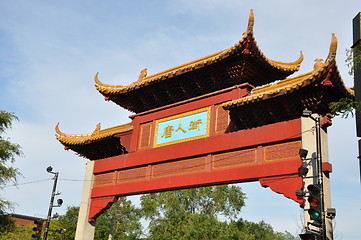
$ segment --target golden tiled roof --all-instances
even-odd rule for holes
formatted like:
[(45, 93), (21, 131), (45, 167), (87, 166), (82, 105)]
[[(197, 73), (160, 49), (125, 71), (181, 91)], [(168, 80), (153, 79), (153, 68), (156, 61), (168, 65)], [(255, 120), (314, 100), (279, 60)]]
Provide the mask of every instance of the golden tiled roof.
[(319, 76), (322, 74), (333, 65), (335, 66), (336, 74), (340, 80), (338, 83), (338, 87), (343, 90), (346, 91), (346, 95), (354, 96), (354, 91), (351, 89), (346, 87), (338, 71), (336, 66), (335, 59), (337, 47), (337, 39), (335, 35), (336, 34), (332, 34), (332, 38), (330, 46), (330, 50), (327, 58), (324, 63), (318, 60), (323, 60), (321, 59), (315, 59), (316, 62), (314, 66), (315, 69), (313, 71), (291, 78), (287, 78), (274, 83), (252, 89), (251, 94), (248, 96), (235, 100), (227, 102), (222, 105), (225, 109), (227, 109), (245, 104), (262, 100), (271, 96), (279, 94), (282, 90), (285, 93), (290, 92), (309, 84), (309, 83), (319, 79)]
[(130, 131), (133, 129), (133, 125), (130, 123), (117, 126), (101, 130), (100, 128), (100, 124), (98, 124), (96, 128), (92, 133), (86, 134), (68, 134), (62, 133), (59, 129), (59, 123), (58, 123), (55, 128), (56, 134), (56, 139), (64, 145), (66, 146), (75, 145), (85, 145), (90, 143), (95, 142), (101, 141), (105, 139), (110, 138), (118, 134)]
[(272, 60), (267, 58), (262, 52), (259, 48), (253, 35), (253, 31), (254, 19), (253, 11), (251, 10), (248, 23), (247, 31), (243, 35), (242, 39), (232, 47), (187, 63), (180, 65), (158, 73), (149, 76), (143, 75), (145, 71), (142, 71), (141, 75), (138, 80), (126, 86), (122, 85), (115, 85), (107, 84), (100, 82), (98, 76), (98, 72), (94, 77), (96, 89), (101, 93), (107, 95), (124, 93), (140, 88), (146, 84), (160, 81), (188, 71), (201, 68), (219, 61), (239, 51), (242, 47), (250, 42), (254, 44), (257, 50), (255, 54), (261, 61), (266, 63), (271, 67), (280, 71), (290, 72), (291, 73), (295, 71), (299, 70), (300, 65), (303, 60), (303, 55), (301, 51), (300, 56), (296, 61), (287, 63)]

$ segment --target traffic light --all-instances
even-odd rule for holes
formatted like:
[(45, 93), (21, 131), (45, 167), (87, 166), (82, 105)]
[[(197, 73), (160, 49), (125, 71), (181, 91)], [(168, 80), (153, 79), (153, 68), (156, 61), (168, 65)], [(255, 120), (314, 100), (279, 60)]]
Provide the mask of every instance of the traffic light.
[(303, 234), (299, 234), (301, 240), (315, 240), (317, 239), (315, 234), (310, 232), (307, 232)]
[(311, 220), (314, 220), (314, 222), (310, 224), (317, 227), (321, 227), (322, 221), (322, 214), (320, 190), (320, 188), (316, 185), (311, 184), (307, 186), (308, 192), (309, 190), (309, 195), (307, 201), (308, 201), (310, 206), (308, 211), (309, 217), (310, 215)]
[(41, 234), (43, 223), (43, 221), (41, 220), (35, 220), (34, 223), (36, 225), (33, 229), (33, 231), (36, 233), (33, 233), (31, 237), (37, 240), (39, 240), (41, 238)]

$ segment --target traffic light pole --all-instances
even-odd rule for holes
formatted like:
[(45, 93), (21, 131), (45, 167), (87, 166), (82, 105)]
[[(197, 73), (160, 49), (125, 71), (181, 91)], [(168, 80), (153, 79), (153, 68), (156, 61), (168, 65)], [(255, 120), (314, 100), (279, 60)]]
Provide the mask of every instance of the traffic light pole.
[(47, 218), (44, 233), (44, 240), (48, 240), (47, 239), (49, 228), (51, 217), (53, 206), (54, 200), (56, 193), (56, 189), (58, 178), (59, 172), (54, 172), (56, 173), (51, 172), (52, 170), (53, 169), (49, 170), (48, 171), (49, 167), (47, 170), (50, 174), (51, 173), (55, 174), (54, 178), (54, 182), (52, 191), (50, 203)]
[(316, 148), (317, 160), (316, 162), (317, 166), (318, 184), (320, 188), (320, 201), (321, 199), (320, 205), (322, 210), (321, 213), (322, 224), (321, 227), (321, 236), (322, 240), (327, 240), (326, 233), (325, 213), (324, 200), (324, 187), (323, 178), (322, 159), (322, 155), (321, 138), (321, 134), (320, 115), (315, 118), (312, 116), (310, 116), (311, 119), (315, 121), (316, 127)]
[[(330, 164), (328, 164), (327, 145), (327, 132), (321, 126), (321, 117), (306, 109), (302, 115), (302, 148), (300, 151), (300, 156), (303, 161), (299, 173), (303, 177), (304, 187), (297, 191), (296, 190), (296, 195), (304, 198), (304, 224), (305, 232), (300, 235), (301, 239), (333, 240), (332, 220), (335, 215), (335, 209), (331, 208), (329, 181)], [(327, 167), (325, 170), (323, 164), (325, 163)]]

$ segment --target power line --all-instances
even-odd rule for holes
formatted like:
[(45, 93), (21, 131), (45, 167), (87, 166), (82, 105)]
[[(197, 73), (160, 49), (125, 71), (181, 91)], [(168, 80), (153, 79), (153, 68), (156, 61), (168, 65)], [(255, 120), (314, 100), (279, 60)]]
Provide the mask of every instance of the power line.
[(16, 183), (11, 185), (3, 186), (3, 188), (10, 187), (16, 187), (21, 185), (25, 185), (35, 183), (47, 181), (52, 180), (52, 178), (48, 178), (48, 179), (37, 180), (28, 182), (20, 183)]

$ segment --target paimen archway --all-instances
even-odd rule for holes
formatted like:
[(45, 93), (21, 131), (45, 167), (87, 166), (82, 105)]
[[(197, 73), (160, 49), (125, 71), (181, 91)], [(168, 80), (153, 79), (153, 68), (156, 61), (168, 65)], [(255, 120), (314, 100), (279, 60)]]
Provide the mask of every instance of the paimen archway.
[[(303, 109), (308, 109), (321, 116), (322, 136), (326, 139), (326, 128), (331, 125), (329, 103), (345, 97), (353, 98), (353, 91), (345, 86), (337, 69), (335, 58), (338, 40), (332, 35), (330, 50), (325, 61), (317, 61), (312, 71), (295, 77), (288, 77), (298, 70), (303, 59), (302, 52), (298, 59), (292, 62), (286, 63), (268, 59), (259, 48), (253, 34), (254, 15), (251, 11), (247, 29), (240, 41), (230, 48), (188, 63), (148, 76), (147, 69), (142, 70), (138, 80), (127, 86), (106, 84), (99, 81), (98, 73), (94, 77), (97, 89), (107, 100), (135, 113), (129, 123), (102, 130), (99, 123), (94, 132), (87, 134), (64, 134), (56, 125), (56, 137), (65, 147), (90, 160), (87, 167), (86, 179), (93, 179), (93, 182), (85, 182), (76, 239), (91, 239), (83, 233), (89, 230), (98, 216), (121, 196), (228, 183), (259, 181), (262, 186), (269, 187), (275, 192), (280, 193), (304, 206), (303, 196), (296, 196), (296, 190), (303, 188), (304, 180), (299, 173), (302, 162), (299, 155), (299, 149), (306, 146), (311, 150), (313, 145), (313, 123), (301, 117)], [(332, 169), (325, 156), (323, 169), (327, 176)]]

